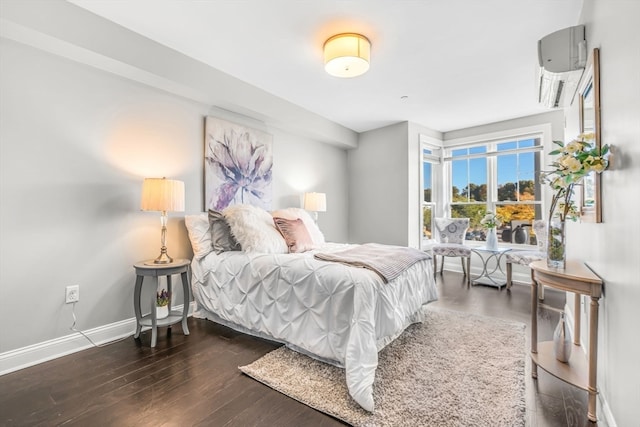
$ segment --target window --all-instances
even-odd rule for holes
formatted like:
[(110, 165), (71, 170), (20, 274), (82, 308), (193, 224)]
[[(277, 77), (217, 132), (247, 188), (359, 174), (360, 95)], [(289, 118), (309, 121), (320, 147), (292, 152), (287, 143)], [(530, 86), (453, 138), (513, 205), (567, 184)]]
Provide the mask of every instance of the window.
[(542, 218), (541, 207), (541, 195), (539, 178), (540, 164), (540, 153), (542, 149), (542, 135), (531, 135), (525, 137), (479, 142), (466, 146), (458, 146), (449, 149), (445, 161), (448, 166), (449, 175), (448, 198), (450, 202), (450, 213), (452, 217), (470, 217), (470, 227), (466, 239), (484, 241), (486, 237), (486, 230), (479, 224), (486, 210), (497, 212), (503, 219), (503, 224), (498, 229), (499, 240), (510, 243), (514, 241), (513, 231), (519, 226), (527, 232), (525, 240), (516, 243), (535, 243), (531, 225), (533, 220)]
[(442, 174), (437, 171), (441, 171), (441, 157), (442, 149), (436, 146), (423, 143), (422, 146), (422, 204), (421, 208), (422, 224), (422, 237), (423, 245), (432, 238), (432, 226), (436, 211), (436, 204), (438, 197), (438, 193), (437, 189), (442, 180), (439, 178)]
[(472, 240), (485, 240), (483, 229), (479, 226), (479, 222), (487, 208), (488, 193), (487, 180), (487, 151), (485, 146), (479, 146), (470, 148), (456, 149), (452, 150), (451, 163), (451, 217), (458, 218), (470, 218), (470, 227), (467, 239)]
[(541, 191), (538, 177), (540, 169), (539, 152), (534, 150), (540, 146), (540, 139), (531, 138), (524, 140), (514, 141), (497, 144), (497, 189), (496, 210), (506, 222), (525, 221), (530, 224), (533, 220), (541, 218)]

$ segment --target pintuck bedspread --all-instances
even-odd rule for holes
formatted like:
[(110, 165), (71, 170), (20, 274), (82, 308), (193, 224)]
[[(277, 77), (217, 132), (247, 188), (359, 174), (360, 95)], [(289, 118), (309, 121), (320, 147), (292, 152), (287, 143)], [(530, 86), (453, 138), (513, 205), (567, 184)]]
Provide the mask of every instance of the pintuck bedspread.
[(379, 351), (394, 339), (409, 325), (423, 320), (423, 305), (438, 298), (430, 260), (420, 260), (387, 284), (374, 271), (315, 259), (313, 253), (339, 251), (352, 247), (344, 244), (326, 244), (317, 250), (298, 254), (268, 254), (233, 251), (219, 254), (213, 252), (201, 259), (192, 261), (192, 287), (197, 306), (196, 316), (204, 317), (248, 333), (285, 343), (292, 348), (324, 361), (345, 368), (349, 394), (365, 409), (371, 412), (374, 408), (372, 392)]

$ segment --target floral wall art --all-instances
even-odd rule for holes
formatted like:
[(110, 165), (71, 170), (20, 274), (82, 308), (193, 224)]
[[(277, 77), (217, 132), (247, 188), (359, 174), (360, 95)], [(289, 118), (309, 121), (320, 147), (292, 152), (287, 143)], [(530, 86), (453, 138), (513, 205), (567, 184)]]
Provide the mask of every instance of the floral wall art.
[(205, 209), (221, 210), (232, 204), (249, 204), (271, 210), (272, 178), (273, 157), (272, 152), (272, 135), (261, 131), (213, 117), (206, 117), (205, 133)]

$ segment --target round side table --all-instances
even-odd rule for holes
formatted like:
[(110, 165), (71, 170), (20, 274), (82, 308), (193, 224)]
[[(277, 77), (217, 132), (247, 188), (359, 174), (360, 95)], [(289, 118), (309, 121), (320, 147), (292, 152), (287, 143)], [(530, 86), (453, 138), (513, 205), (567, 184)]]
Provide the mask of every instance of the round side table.
[[(190, 290), (188, 274), (190, 261), (187, 259), (176, 259), (172, 262), (167, 264), (154, 264), (153, 260), (142, 261), (135, 264), (136, 278), (134, 293), (134, 309), (137, 322), (136, 331), (134, 337), (137, 339), (140, 335), (141, 330), (143, 326), (150, 326), (152, 332), (151, 347), (155, 347), (157, 338), (157, 328), (160, 326), (169, 326), (176, 323), (181, 322), (183, 333), (189, 335), (187, 323), (187, 318), (190, 300)], [(172, 295), (172, 275), (180, 274), (182, 279), (184, 302), (182, 312), (178, 311), (172, 311), (171, 306), (171, 298), (168, 305), (169, 315), (165, 318), (161, 319), (157, 319), (156, 307), (156, 295), (159, 276), (166, 276), (168, 291)], [(152, 297), (150, 303), (150, 313), (142, 316), (141, 298), (141, 294), (144, 277), (150, 277), (153, 287)]]

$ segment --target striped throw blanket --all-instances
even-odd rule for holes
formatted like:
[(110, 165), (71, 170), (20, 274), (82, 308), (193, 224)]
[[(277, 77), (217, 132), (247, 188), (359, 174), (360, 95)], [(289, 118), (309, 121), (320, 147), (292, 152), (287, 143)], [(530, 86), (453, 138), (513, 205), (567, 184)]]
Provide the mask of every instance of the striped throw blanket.
[(370, 243), (359, 245), (346, 250), (332, 253), (318, 253), (314, 255), (316, 259), (333, 262), (337, 262), (356, 267), (366, 268), (375, 272), (387, 283), (398, 277), (404, 271), (417, 262), (426, 259), (431, 259), (429, 254), (413, 248)]

